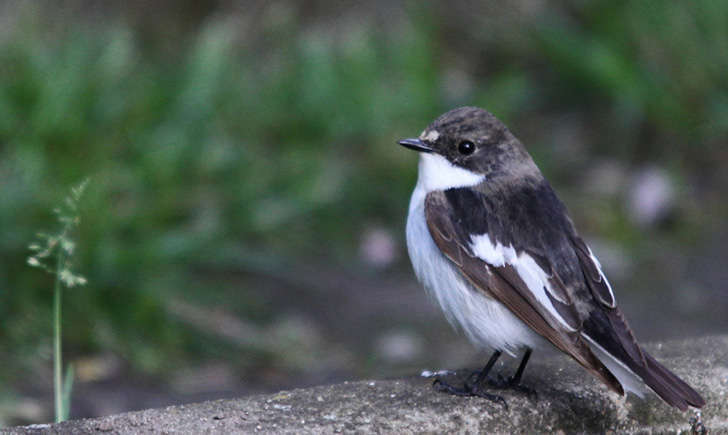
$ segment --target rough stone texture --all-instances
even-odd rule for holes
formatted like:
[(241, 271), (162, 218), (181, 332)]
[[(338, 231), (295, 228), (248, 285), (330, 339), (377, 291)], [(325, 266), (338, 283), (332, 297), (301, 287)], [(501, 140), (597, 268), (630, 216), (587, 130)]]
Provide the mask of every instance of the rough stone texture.
[[(554, 358), (541, 362), (537, 355), (527, 369), (524, 384), (537, 390), (535, 397), (512, 391), (500, 392), (510, 405), (508, 409), (479, 398), (456, 397), (436, 392), (430, 387), (431, 379), (416, 377), (394, 380), (371, 380), (287, 391), (272, 394), (139, 411), (93, 419), (70, 421), (59, 424), (10, 428), (6, 433), (19, 434), (50, 433), (241, 433), (264, 432), (284, 433), (395, 432), (525, 433), (542, 432), (572, 433), (576, 432), (653, 433), (691, 433), (695, 428), (696, 411), (682, 412), (669, 407), (653, 396), (644, 400), (631, 396), (625, 399), (609, 392), (575, 364), (566, 362), (566, 358)], [(702, 411), (702, 422), (710, 433), (728, 433), (728, 336), (719, 336), (647, 346), (654, 355), (702, 393), (707, 402)], [(447, 379), (454, 382), (466, 375), (467, 370)]]

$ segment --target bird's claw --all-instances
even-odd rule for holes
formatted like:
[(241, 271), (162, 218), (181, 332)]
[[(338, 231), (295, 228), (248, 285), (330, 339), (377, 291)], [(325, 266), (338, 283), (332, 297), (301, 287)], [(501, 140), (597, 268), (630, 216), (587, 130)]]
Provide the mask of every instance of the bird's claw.
[(433, 388), (437, 391), (459, 396), (472, 397), (480, 397), (489, 400), (489, 401), (503, 405), (506, 410), (508, 410), (508, 404), (502, 396), (490, 393), (481, 389), (478, 384), (469, 382), (469, 379), (465, 381), (462, 388), (455, 387), (445, 382), (438, 378), (433, 381)]
[(499, 374), (498, 374), (496, 378), (490, 377), (487, 378), (487, 382), (489, 386), (498, 389), (508, 389), (516, 391), (524, 394), (528, 396), (537, 397), (537, 392), (533, 389), (529, 387), (523, 385), (517, 380), (513, 377), (506, 378)]

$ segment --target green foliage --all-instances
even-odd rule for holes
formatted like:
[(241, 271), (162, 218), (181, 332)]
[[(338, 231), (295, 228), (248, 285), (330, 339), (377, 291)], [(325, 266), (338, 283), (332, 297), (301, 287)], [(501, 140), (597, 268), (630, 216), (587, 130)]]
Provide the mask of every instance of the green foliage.
[[(41, 33), (19, 30), (0, 44), (0, 61), (14, 68), (1, 70), (0, 99), (4, 114), (0, 130), (3, 195), (0, 199), (0, 219), (11, 232), (2, 232), (0, 246), (4, 260), (0, 266), (0, 317), (9, 328), (0, 328), (0, 353), (29, 359), (49, 323), (47, 284), (41, 277), (20, 271), (23, 241), (48, 220), (46, 212), (63, 185), (85, 173), (92, 179), (81, 211), (85, 221), (77, 252), (94, 290), (77, 289), (64, 308), (69, 347), (77, 352), (113, 348), (144, 370), (160, 371), (172, 360), (181, 358), (201, 345), (169, 313), (170, 300), (209, 292), (207, 285), (192, 287), (201, 268), (230, 267), (254, 271), (307, 252), (324, 253), (319, 237), (340, 253), (354, 246), (362, 226), (371, 221), (402, 223), (403, 199), (415, 174), (411, 156), (395, 151), (393, 122), (421, 125), (436, 112), (426, 88), (437, 87), (425, 32), (409, 32), (392, 44), (367, 33), (335, 42), (322, 35), (279, 40), (272, 48), (275, 54), (261, 62), (259, 53), (238, 47), (231, 26), (216, 22), (203, 29), (189, 49), (170, 60), (143, 53), (133, 33), (121, 26), (97, 33), (75, 32), (52, 42)], [(245, 315), (246, 302), (239, 300)]]
[[(638, 141), (642, 151), (659, 152), (665, 150), (681, 158), (688, 157), (688, 163), (703, 163), (694, 159), (694, 147), (716, 146), (712, 141), (727, 133), (725, 103), (728, 93), (728, 86), (722, 78), (728, 66), (728, 33), (719, 23), (728, 19), (728, 5), (710, 0), (686, 3), (638, 2), (593, 2), (575, 13), (571, 20), (552, 20), (539, 23), (536, 33), (537, 47), (542, 50), (560, 86), (569, 86), (571, 93), (559, 88), (558, 92), (577, 101), (589, 100), (595, 104), (606, 104), (606, 109), (617, 112), (615, 117), (623, 126), (636, 130), (648, 126), (659, 134), (670, 136), (678, 133), (680, 142), (664, 137), (654, 140), (637, 135), (619, 146), (624, 154), (633, 153)], [(662, 139), (670, 140), (670, 147), (663, 146)]]
[(63, 287), (70, 288), (85, 285), (87, 281), (83, 276), (74, 272), (73, 267), (74, 254), (76, 250), (76, 244), (72, 232), (78, 228), (80, 221), (78, 213), (78, 205), (89, 180), (87, 179), (71, 189), (71, 195), (66, 198), (61, 206), (53, 210), (61, 229), (56, 234), (37, 233), (37, 242), (29, 244), (29, 248), (33, 253), (27, 260), (27, 264), (32, 267), (38, 268), (55, 276), (53, 290), (53, 342), (55, 413), (55, 421), (59, 422), (68, 419), (70, 411), (71, 390), (73, 383), (73, 365), (67, 365), (65, 380), (62, 374), (62, 293)]
[[(78, 227), (80, 220), (78, 213), (78, 204), (89, 181), (88, 179), (71, 189), (71, 195), (65, 198), (61, 206), (53, 210), (60, 225), (60, 231), (54, 234), (40, 233), (36, 234), (37, 241), (30, 244), (27, 248), (33, 253), (27, 260), (27, 264), (32, 267), (38, 268), (56, 276), (58, 282), (68, 288), (86, 284), (86, 279), (73, 271), (73, 262), (76, 243), (71, 233)], [(48, 264), (50, 260), (54, 264)]]

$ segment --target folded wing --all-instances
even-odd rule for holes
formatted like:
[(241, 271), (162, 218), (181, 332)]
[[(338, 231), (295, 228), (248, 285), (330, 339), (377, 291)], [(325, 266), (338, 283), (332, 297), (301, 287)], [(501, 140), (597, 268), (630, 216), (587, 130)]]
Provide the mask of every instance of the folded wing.
[[(625, 389), (641, 395), (646, 384), (668, 403), (683, 410), (689, 405), (699, 407), (705, 403), (697, 392), (657, 362), (639, 347), (626, 321), (617, 307), (613, 292), (595, 257), (574, 229), (562, 204), (545, 181), (531, 191), (517, 193), (526, 197), (516, 201), (509, 201), (471, 189), (454, 189), (429, 193), (425, 202), (425, 214), (431, 236), (443, 254), (453, 262), (476, 289), (499, 301), (531, 328), (566, 353), (617, 393), (624, 394)], [(506, 223), (498, 218), (503, 216), (510, 218)]]
[(600, 379), (611, 389), (620, 394), (625, 394), (619, 382), (591, 351), (588, 345), (574, 327), (576, 317), (572, 306), (568, 302), (563, 305), (561, 319), (543, 305), (528, 286), (516, 267), (506, 262), (494, 261), (494, 257), (490, 257), (491, 262), (485, 261), (471, 251), (470, 240), (463, 240), (461, 228), (455, 227), (453, 210), (443, 192), (432, 192), (426, 199), (425, 212), (428, 226), (433, 239), (443, 254), (456, 264), (464, 275), (476, 289), (501, 302), (532, 329), (555, 345), (559, 349), (573, 357), (580, 364)]

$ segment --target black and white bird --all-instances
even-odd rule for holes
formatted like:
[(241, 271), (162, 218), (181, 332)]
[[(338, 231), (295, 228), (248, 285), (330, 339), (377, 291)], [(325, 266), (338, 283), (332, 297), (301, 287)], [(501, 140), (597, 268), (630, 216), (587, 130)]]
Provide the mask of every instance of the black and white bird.
[(479, 107), (461, 107), (441, 115), (416, 138), (402, 140), (398, 143), (420, 153), (418, 179), (410, 203), (406, 230), (408, 251), (417, 277), (443, 310), (450, 323), (461, 328), (473, 344), (496, 351), (475, 382), (458, 388), (439, 382), (439, 388), (456, 394), (481, 396), (502, 400), (481, 386), (502, 351), (512, 355), (525, 350), (523, 360), (509, 384), (518, 384), (532, 350), (548, 342), (570, 356), (612, 390), (623, 395), (629, 391), (641, 396), (650, 389), (669, 404), (682, 410), (703, 406), (705, 402), (697, 392), (641, 349), (617, 305), (613, 291), (592, 251), (578, 234), (566, 209), (519, 140), (493, 115)]

